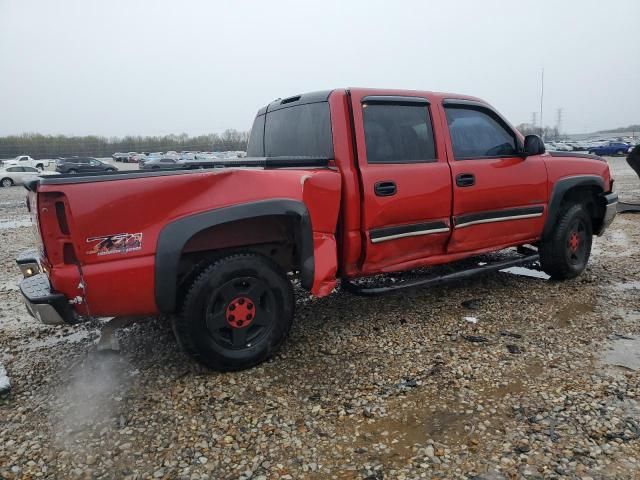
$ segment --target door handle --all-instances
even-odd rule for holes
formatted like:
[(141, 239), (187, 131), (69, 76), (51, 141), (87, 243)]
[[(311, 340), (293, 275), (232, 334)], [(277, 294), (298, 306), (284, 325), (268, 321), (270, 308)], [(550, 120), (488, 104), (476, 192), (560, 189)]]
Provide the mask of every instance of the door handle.
[(463, 173), (456, 176), (456, 185), (462, 187), (466, 187), (475, 185), (475, 176), (472, 174), (467, 173)]
[(374, 191), (377, 196), (390, 196), (395, 195), (397, 191), (397, 187), (395, 183), (391, 181), (383, 181), (377, 182), (374, 186)]

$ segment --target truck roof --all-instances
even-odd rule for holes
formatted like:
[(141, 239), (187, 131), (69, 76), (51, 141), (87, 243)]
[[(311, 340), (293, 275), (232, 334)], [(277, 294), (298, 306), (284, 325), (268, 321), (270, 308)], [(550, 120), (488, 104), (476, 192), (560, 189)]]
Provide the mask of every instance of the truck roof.
[(256, 115), (262, 115), (269, 112), (295, 105), (300, 105), (327, 101), (333, 92), (345, 93), (353, 90), (357, 90), (363, 93), (369, 93), (373, 95), (379, 95), (383, 93), (387, 95), (398, 96), (406, 96), (427, 97), (433, 101), (442, 101), (446, 99), (459, 99), (483, 103), (487, 103), (479, 98), (462, 94), (416, 90), (373, 88), (350, 87), (337, 89), (317, 91), (299, 94), (284, 98), (278, 98), (260, 109)]

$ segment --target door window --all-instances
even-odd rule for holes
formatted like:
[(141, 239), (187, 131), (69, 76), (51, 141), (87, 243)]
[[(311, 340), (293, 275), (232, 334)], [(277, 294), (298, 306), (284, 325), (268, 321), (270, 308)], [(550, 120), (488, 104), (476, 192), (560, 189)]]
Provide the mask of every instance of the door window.
[(455, 106), (445, 107), (454, 155), (457, 160), (466, 159), (491, 158), (507, 156), (513, 156), (517, 154), (515, 134), (509, 129), (496, 117), (483, 109)]
[(90, 165), (95, 167), (100, 165), (100, 161), (99, 163), (98, 161), (94, 159), (90, 159), (89, 162)]
[(366, 148), (368, 163), (399, 163), (432, 162), (436, 161), (435, 145), (428, 106), (424, 103), (404, 104), (364, 102), (362, 106)]

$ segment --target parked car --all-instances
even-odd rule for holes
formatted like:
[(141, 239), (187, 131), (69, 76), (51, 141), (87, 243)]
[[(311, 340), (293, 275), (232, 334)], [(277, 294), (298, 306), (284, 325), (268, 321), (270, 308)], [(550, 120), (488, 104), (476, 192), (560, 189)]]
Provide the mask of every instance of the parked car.
[(140, 169), (146, 162), (161, 158), (161, 154), (151, 153), (140, 159), (138, 163)]
[(630, 145), (626, 143), (622, 142), (615, 141), (611, 141), (599, 146), (595, 147), (591, 147), (588, 152), (591, 154), (600, 155), (623, 155), (627, 153), (629, 149)]
[[(217, 370), (239, 370), (264, 362), (282, 345), (292, 324), (295, 304), (292, 273), (303, 289), (320, 298), (331, 294), (337, 286), (363, 296), (435, 285), (535, 261), (555, 280), (574, 278), (586, 269), (594, 234), (601, 235), (616, 215), (617, 198), (607, 162), (599, 158), (564, 152), (545, 153), (543, 142), (535, 135), (522, 136), (496, 110), (480, 99), (461, 95), (414, 91), (354, 88), (310, 93), (275, 101), (258, 111), (248, 144), (248, 158), (221, 161), (219, 169), (185, 170), (158, 175), (153, 172), (123, 172), (107, 181), (85, 177), (44, 178), (29, 184), (29, 205), (47, 205), (56, 199), (56, 208), (38, 208), (31, 214), (39, 226), (41, 249), (20, 255), (16, 260), (25, 277), (19, 286), (29, 311), (44, 323), (74, 323), (89, 317), (169, 315), (180, 344), (198, 360)], [(518, 247), (480, 266), (477, 261), (451, 265), (454, 271), (387, 284), (358, 282), (358, 278), (452, 262), (493, 251)], [(46, 273), (37, 273), (40, 262), (48, 267)]]
[(162, 158), (175, 160), (176, 161), (180, 160), (180, 154), (179, 154), (175, 151), (168, 151), (162, 155)]
[(41, 176), (56, 175), (60, 174), (58, 172), (42, 171), (34, 167), (26, 166), (10, 166), (6, 167), (0, 168), (0, 185), (3, 187), (9, 187), (15, 185), (22, 185), (27, 181)]
[(61, 158), (56, 161), (56, 171), (63, 174), (91, 173), (100, 172), (113, 172), (118, 171), (116, 167), (108, 163), (96, 159), (92, 157), (68, 157), (66, 158)]
[(149, 157), (146, 161), (139, 164), (139, 169), (144, 170), (173, 169), (182, 168), (180, 161), (174, 160), (169, 158), (165, 158), (155, 156)]
[(129, 153), (117, 152), (112, 155), (113, 160), (117, 162), (121, 162), (126, 159), (128, 160)]
[(129, 161), (133, 163), (137, 163), (144, 162), (148, 156), (143, 153), (136, 153), (132, 155), (131, 156)]
[(36, 160), (31, 157), (27, 155), (20, 155), (12, 159), (2, 161), (2, 166), (6, 167), (11, 166), (16, 166), (33, 167), (42, 170), (50, 165), (50, 160)]

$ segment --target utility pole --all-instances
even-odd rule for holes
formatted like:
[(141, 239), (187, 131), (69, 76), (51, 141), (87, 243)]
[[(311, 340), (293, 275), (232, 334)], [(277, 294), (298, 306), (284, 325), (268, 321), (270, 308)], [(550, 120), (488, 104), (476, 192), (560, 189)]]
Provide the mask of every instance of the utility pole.
[(540, 106), (540, 121), (541, 135), (544, 141), (544, 136), (543, 115), (543, 107), (544, 85), (544, 69), (543, 67), (541, 74), (541, 85)]
[(558, 107), (557, 112), (557, 121), (556, 126), (558, 134), (558, 135), (561, 139), (562, 126), (563, 110), (563, 109)]

